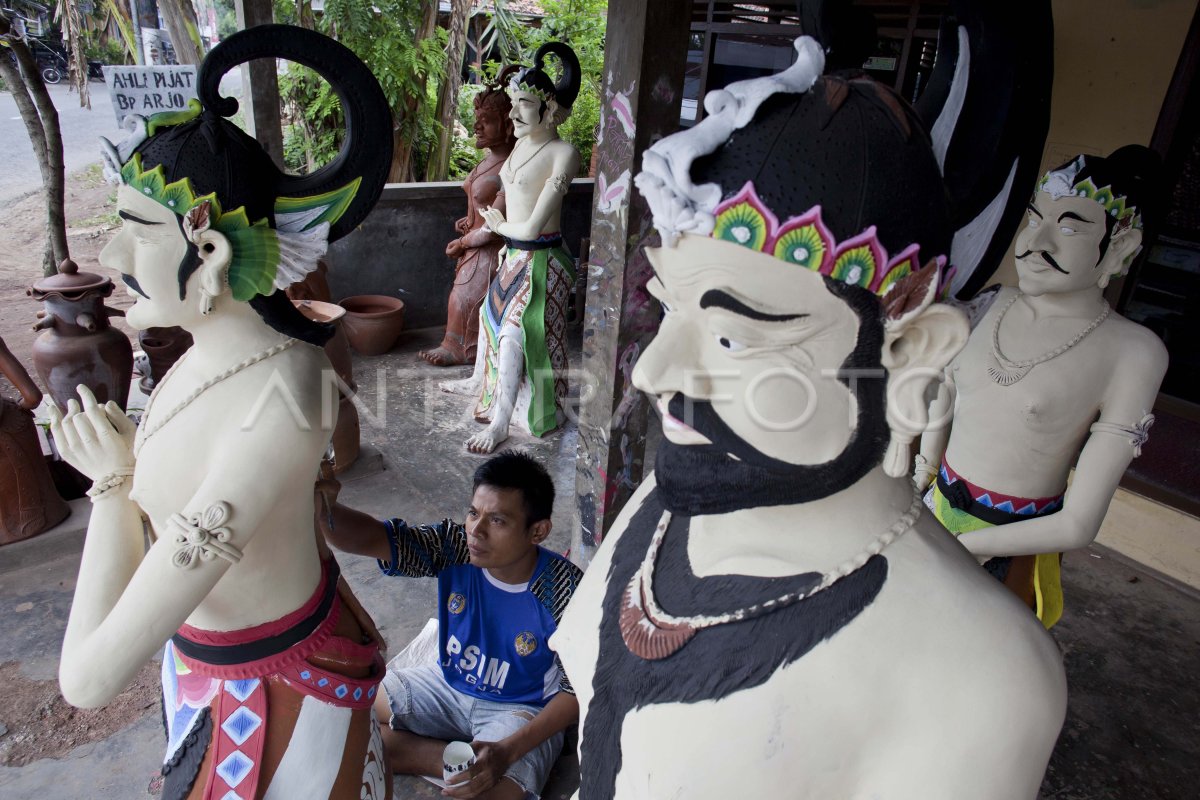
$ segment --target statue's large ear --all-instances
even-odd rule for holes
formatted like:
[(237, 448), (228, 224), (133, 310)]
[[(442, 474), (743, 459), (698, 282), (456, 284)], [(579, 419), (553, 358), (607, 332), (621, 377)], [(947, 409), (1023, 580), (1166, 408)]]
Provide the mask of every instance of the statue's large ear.
[(926, 391), (932, 382), (941, 378), (946, 367), (967, 342), (969, 328), (965, 315), (957, 309), (935, 302), (938, 283), (937, 264), (930, 264), (898, 282), (884, 298), (885, 332), (881, 363), (888, 371), (887, 400), (887, 421), (892, 434), (884, 464), (885, 472), (895, 478), (911, 473), (909, 446), (915, 437), (924, 431), (928, 423), (928, 406)]
[(1106, 288), (1110, 280), (1124, 274), (1128, 269), (1133, 259), (1140, 251), (1142, 239), (1142, 230), (1137, 228), (1128, 228), (1110, 239), (1108, 246), (1097, 267), (1099, 273), (1098, 284), (1101, 289)]
[(196, 247), (200, 265), (196, 272), (202, 313), (207, 314), (211, 312), (214, 299), (230, 291), (228, 275), (233, 253), (231, 242), (223, 233), (211, 227), (212, 217), (212, 205), (206, 199), (190, 209), (184, 217), (182, 227), (185, 237)]

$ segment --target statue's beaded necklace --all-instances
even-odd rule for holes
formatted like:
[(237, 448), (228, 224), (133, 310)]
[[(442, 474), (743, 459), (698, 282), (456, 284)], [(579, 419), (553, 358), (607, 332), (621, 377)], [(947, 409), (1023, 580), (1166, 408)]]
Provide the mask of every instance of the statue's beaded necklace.
[(824, 590), (857, 571), (912, 527), (923, 504), (921, 494), (916, 492), (908, 509), (887, 528), (856, 553), (830, 570), (820, 574), (817, 582), (806, 581), (803, 589), (786, 593), (773, 599), (718, 615), (673, 616), (659, 606), (653, 586), (657, 558), (672, 517), (670, 510), (664, 511), (656, 528), (641, 566), (634, 574), (624, 594), (619, 623), (622, 637), (630, 651), (644, 659), (657, 660), (673, 654), (685, 645), (700, 630), (728, 623), (750, 620), (790, 606)]
[(159, 431), (173, 418), (208, 389), (237, 373), (251, 366), (274, 356), (288, 349), (298, 341), (293, 338), (289, 338), (282, 342), (274, 345), (251, 356), (203, 382), (179, 403), (172, 408), (160, 419), (151, 419), (151, 413), (154, 402), (160, 390), (185, 360), (186, 355), (174, 364), (157, 384), (148, 399), (138, 431), (134, 449), (136, 454), (150, 437)]
[(516, 149), (520, 147), (521, 141), (504, 162), (503, 170), (506, 172), (510, 182), (515, 179), (517, 172), (526, 166), (547, 146), (554, 140), (554, 136), (541, 145), (527, 158), (517, 166), (511, 166), (513, 156), (516, 154)]
[(988, 375), (1000, 386), (1010, 386), (1025, 377), (1033, 367), (1057, 357), (1079, 343), (1104, 322), (1111, 312), (1111, 308), (1106, 302), (1101, 313), (1082, 331), (1066, 343), (1036, 358), (1018, 362), (1007, 358), (1001, 350), (999, 339), (1001, 324), (1010, 308), (1022, 295), (1016, 294), (998, 314), (992, 332), (991, 351), (995, 364), (987, 368)]

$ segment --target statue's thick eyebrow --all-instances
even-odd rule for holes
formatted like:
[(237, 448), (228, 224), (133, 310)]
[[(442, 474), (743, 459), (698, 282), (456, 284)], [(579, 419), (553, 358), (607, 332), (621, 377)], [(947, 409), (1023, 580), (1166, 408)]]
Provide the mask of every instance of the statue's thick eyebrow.
[(810, 316), (806, 314), (779, 315), (766, 313), (747, 306), (726, 292), (714, 289), (706, 291), (701, 298), (699, 304), (701, 309), (712, 307), (720, 308), (751, 319), (768, 322), (785, 322)]
[(1070, 219), (1075, 220), (1089, 224), (1094, 224), (1094, 223), (1078, 214), (1074, 212), (1067, 211), (1060, 215), (1058, 221), (1061, 222), (1066, 219)]
[(123, 210), (118, 210), (118, 216), (125, 220), (139, 224), (150, 226), (151, 225), (159, 225), (164, 223), (142, 219)]
[(1028, 210), (1035, 214), (1041, 219), (1043, 215), (1036, 207), (1032, 202), (1027, 204)]

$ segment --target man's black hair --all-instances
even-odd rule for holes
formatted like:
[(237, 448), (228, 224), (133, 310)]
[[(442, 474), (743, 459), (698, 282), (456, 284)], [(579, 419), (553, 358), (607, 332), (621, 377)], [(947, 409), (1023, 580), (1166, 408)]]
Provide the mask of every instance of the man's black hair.
[(474, 472), (473, 491), (484, 485), (498, 489), (518, 489), (522, 494), (527, 526), (551, 518), (555, 491), (552, 479), (544, 466), (527, 454), (513, 450), (504, 450), (486, 461)]

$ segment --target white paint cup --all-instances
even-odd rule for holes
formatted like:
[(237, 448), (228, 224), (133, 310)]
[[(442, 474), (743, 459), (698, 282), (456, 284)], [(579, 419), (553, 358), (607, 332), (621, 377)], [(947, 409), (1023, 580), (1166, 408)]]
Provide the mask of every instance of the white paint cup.
[(443, 753), (443, 780), (448, 781), (453, 777), (469, 769), (476, 761), (475, 754), (469, 742), (456, 741), (448, 743)]

